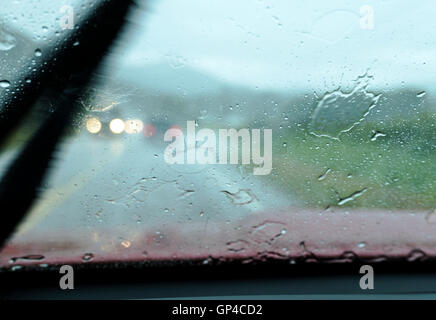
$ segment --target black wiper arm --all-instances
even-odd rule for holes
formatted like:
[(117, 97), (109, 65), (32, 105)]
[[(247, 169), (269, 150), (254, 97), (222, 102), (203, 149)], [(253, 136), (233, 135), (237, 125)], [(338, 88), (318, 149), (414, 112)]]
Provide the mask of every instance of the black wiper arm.
[(73, 31), (64, 44), (64, 48), (51, 55), (51, 70), (46, 71), (38, 80), (40, 85), (24, 93), (22, 97), (0, 108), (0, 139), (5, 137), (9, 130), (15, 126), (21, 116), (40, 95), (58, 96), (54, 101), (54, 110), (45, 120), (37, 131), (26, 144), (0, 181), (0, 248), (5, 243), (24, 216), (38, 194), (38, 190), (44, 178), (58, 143), (74, 117), (81, 110), (77, 100), (89, 83), (94, 80), (92, 76), (98, 67), (125, 24), (127, 15), (134, 2), (130, 0), (107, 0), (99, 2), (88, 14), (83, 16), (78, 29)]

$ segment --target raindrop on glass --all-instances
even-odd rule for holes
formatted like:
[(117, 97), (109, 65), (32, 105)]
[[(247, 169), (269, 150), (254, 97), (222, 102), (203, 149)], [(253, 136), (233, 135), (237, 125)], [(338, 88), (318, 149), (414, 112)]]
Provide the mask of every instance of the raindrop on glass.
[(0, 80), (0, 87), (3, 88), (8, 88), (10, 86), (10, 82), (7, 80)]

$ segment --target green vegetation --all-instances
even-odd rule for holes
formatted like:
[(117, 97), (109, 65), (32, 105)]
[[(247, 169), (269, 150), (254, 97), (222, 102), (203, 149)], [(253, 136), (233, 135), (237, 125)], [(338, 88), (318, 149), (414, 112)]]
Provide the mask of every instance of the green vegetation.
[[(300, 130), (290, 129), (280, 135), (275, 134), (273, 172), (271, 178), (283, 188), (301, 199), (309, 206), (323, 207), (336, 206), (343, 200), (357, 192), (362, 191), (351, 201), (343, 201), (343, 206), (356, 207), (410, 208), (421, 208), (434, 209), (436, 205), (436, 115), (431, 113), (422, 113), (417, 117), (412, 118), (402, 117), (388, 122), (364, 121), (348, 132), (341, 135), (339, 140), (314, 136), (305, 129)], [(381, 133), (374, 139), (375, 132)]]

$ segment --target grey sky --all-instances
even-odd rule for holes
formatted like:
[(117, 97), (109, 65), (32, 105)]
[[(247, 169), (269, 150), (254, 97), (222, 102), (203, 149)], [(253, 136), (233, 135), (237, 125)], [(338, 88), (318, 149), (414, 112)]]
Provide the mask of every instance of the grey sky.
[[(169, 63), (179, 67), (189, 67), (204, 71), (217, 77), (222, 81), (240, 84), (251, 87), (285, 89), (301, 88), (319, 90), (328, 90), (340, 85), (347, 86), (354, 79), (368, 70), (374, 77), (372, 85), (384, 90), (402, 84), (419, 86), (425, 88), (433, 84), (436, 65), (436, 48), (433, 31), (436, 27), (436, 3), (432, 0), (413, 1), (408, 0), (348, 1), (344, 0), (318, 1), (262, 0), (185, 0), (181, 1), (167, 0), (154, 0), (149, 3), (148, 10), (142, 10), (132, 20), (138, 30), (132, 37), (129, 48), (123, 55), (122, 63), (139, 67), (157, 63)], [(34, 29), (31, 22), (33, 16), (43, 13), (47, 18), (50, 33), (56, 29), (55, 18), (60, 16), (59, 9), (62, 5), (73, 1), (36, 0), (14, 0), (10, 6), (0, 9), (2, 19), (16, 24), (39, 37), (44, 37), (43, 31)], [(374, 9), (374, 30), (361, 30), (359, 9), (363, 5), (371, 5)]]
[[(332, 1), (242, 0), (235, 1), (189, 0), (180, 1), (160, 0), (152, 2), (151, 11), (134, 21), (146, 29), (145, 33), (139, 33), (130, 52), (126, 57), (126, 63), (139, 65), (169, 59), (181, 64), (208, 71), (224, 80), (253, 86), (291, 89), (297, 87), (320, 89), (347, 84), (367, 70), (374, 76), (374, 85), (388, 87), (404, 84), (425, 85), (433, 81), (436, 60), (433, 30), (436, 30), (436, 3), (430, 0), (413, 2), (409, 1)], [(360, 25), (360, 6), (370, 4), (374, 9), (374, 30), (361, 30)]]

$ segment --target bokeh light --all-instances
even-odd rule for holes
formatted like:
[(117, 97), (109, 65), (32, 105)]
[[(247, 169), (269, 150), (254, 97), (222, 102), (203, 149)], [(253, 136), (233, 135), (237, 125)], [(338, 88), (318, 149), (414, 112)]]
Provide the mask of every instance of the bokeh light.
[(110, 130), (115, 134), (120, 134), (124, 131), (125, 127), (125, 124), (123, 120), (117, 118), (112, 120), (109, 125)]
[(125, 123), (125, 132), (129, 134), (134, 134), (142, 132), (144, 128), (144, 125), (142, 121), (138, 119), (132, 119), (130, 120), (126, 120)]
[(156, 134), (157, 130), (155, 126), (151, 124), (146, 124), (144, 128), (144, 136), (149, 138), (150, 137), (154, 136)]
[(99, 133), (101, 131), (102, 125), (99, 119), (95, 117), (88, 119), (86, 123), (86, 128), (90, 133), (95, 134)]

